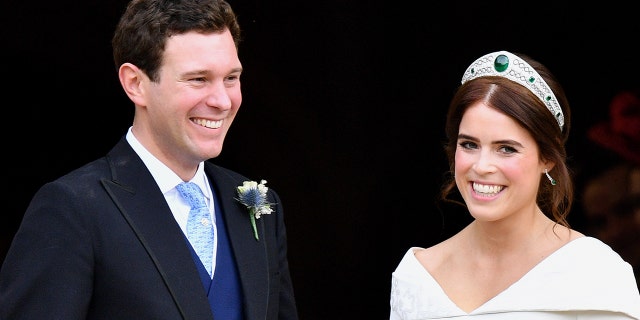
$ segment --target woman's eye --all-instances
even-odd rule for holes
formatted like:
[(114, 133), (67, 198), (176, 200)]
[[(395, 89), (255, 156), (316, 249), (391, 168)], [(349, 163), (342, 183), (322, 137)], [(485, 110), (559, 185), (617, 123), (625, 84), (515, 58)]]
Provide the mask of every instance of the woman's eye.
[(512, 153), (517, 153), (517, 150), (514, 148), (510, 146), (501, 146), (499, 149), (500, 152), (509, 154)]
[(459, 144), (462, 148), (467, 149), (476, 149), (477, 147), (477, 146), (474, 142), (468, 141), (461, 141), (463, 142), (459, 142)]

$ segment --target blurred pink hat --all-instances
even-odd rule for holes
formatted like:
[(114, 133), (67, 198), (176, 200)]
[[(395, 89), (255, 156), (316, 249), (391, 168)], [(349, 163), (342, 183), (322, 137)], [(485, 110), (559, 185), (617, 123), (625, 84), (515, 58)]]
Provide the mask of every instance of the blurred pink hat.
[(616, 95), (612, 100), (609, 106), (609, 121), (597, 124), (590, 128), (587, 133), (590, 139), (600, 145), (615, 152), (625, 159), (634, 163), (640, 165), (640, 92), (636, 93), (629, 91), (623, 91)]

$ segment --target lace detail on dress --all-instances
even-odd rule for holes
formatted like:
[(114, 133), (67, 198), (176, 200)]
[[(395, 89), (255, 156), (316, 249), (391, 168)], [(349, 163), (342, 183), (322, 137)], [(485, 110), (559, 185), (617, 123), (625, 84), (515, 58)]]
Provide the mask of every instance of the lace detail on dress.
[(407, 317), (405, 310), (409, 309), (412, 304), (411, 300), (414, 295), (410, 294), (409, 290), (401, 289), (398, 285), (398, 279), (392, 276), (392, 284), (390, 298), (390, 303), (391, 313), (390, 320), (403, 319)]

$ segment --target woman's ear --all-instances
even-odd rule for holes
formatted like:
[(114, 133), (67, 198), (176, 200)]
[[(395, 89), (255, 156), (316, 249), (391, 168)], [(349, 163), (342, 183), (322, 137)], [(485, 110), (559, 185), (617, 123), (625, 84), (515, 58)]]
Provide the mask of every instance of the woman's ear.
[(120, 66), (118, 72), (119, 80), (125, 92), (132, 102), (137, 106), (146, 106), (146, 99), (144, 87), (143, 85), (144, 81), (149, 81), (148, 77), (144, 73), (143, 71), (136, 66), (130, 63), (125, 63)]

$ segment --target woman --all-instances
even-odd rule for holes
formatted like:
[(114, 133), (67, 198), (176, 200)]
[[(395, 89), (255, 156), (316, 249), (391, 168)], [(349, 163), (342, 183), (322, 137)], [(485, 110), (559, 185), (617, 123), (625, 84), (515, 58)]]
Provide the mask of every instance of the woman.
[(452, 237), (429, 248), (414, 247), (409, 249), (392, 275), (391, 306), (390, 319), (575, 319), (638, 319), (640, 315), (640, 297), (631, 266), (606, 244), (570, 228), (567, 219), (573, 200), (573, 186), (566, 162), (565, 144), (570, 130), (570, 108), (562, 88), (546, 67), (524, 55), (517, 56), (505, 50), (482, 56), (469, 67), (462, 78), (462, 83), (451, 101), (446, 124), (447, 143), (445, 148), (453, 176), (443, 187), (442, 200), (463, 203), (473, 218), (472, 222)]

